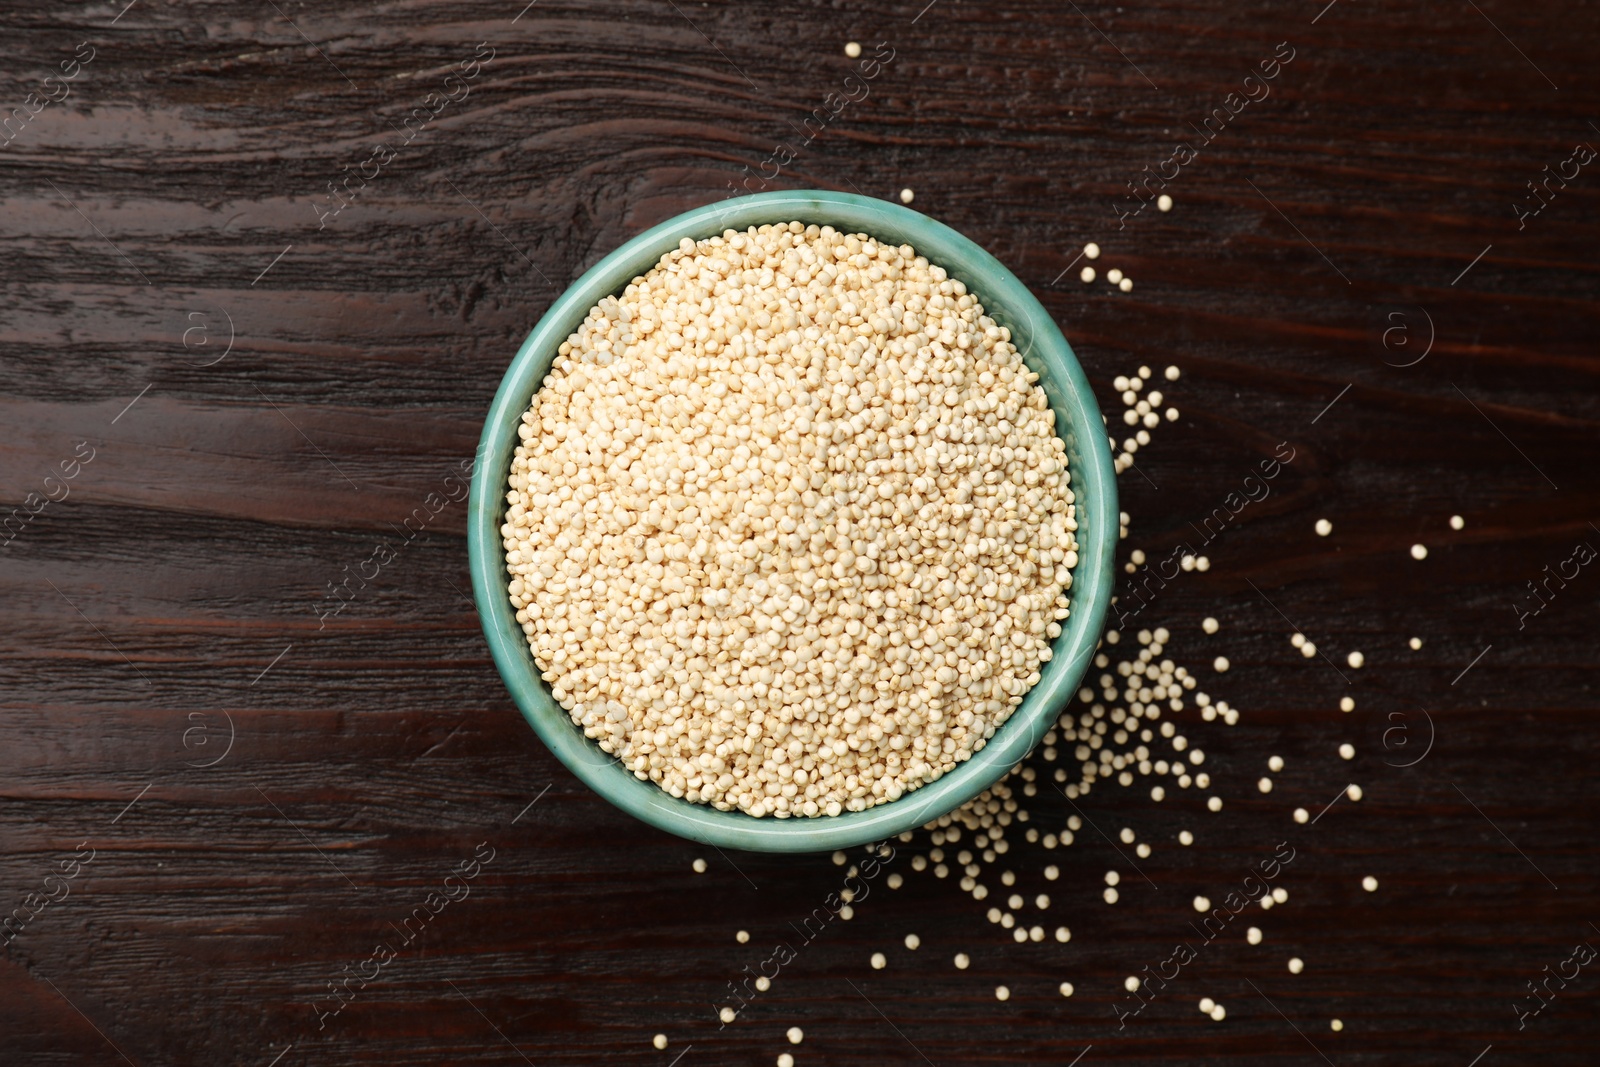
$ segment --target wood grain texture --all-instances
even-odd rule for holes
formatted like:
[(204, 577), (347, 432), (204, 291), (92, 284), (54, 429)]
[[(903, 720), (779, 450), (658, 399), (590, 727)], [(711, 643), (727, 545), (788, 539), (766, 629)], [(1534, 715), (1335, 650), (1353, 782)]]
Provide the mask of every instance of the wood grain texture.
[[(1593, 1063), (1600, 972), (1587, 968), (1520, 1030), (1514, 1006), (1582, 940), (1597, 945), (1597, 570), (1587, 567), (1521, 626), (1526, 584), (1600, 536), (1600, 171), (1587, 166), (1521, 227), (1513, 208), (1581, 142), (1600, 146), (1594, 5), (1082, 4), (956, 0), (889, 5), (410, 0), (334, 10), (290, 1), (0, 7), (0, 115), (90, 45), (69, 96), (8, 127), (0, 151), (0, 502), (0, 538), (0, 914), (67, 885), (3, 950), (0, 1061), (8, 1064), (772, 1064), (799, 1024), (798, 1064), (1452, 1064)], [(1181, 410), (1120, 482), (1135, 546), (1155, 558), (1185, 539), (1281, 440), (1297, 450), (1270, 492), (1205, 547), (1213, 566), (1170, 583), (1132, 624), (1172, 630), (1171, 654), (1244, 715), (1235, 729), (1178, 715), (1227, 806), (1206, 813), (1203, 791), (1102, 785), (1077, 804), (1092, 823), (1054, 854), (1021, 842), (1002, 860), (1030, 900), (1023, 921), (1072, 927), (1072, 942), (1016, 945), (967, 894), (908, 865), (928, 837), (897, 847), (904, 888), (884, 884), (808, 943), (793, 931), (843, 879), (828, 858), (716, 855), (626, 820), (559, 767), (517, 715), (489, 661), (469, 597), (460, 503), (408, 538), (401, 524), (475, 448), (481, 417), (515, 348), (562, 288), (623, 239), (756, 175), (781, 142), (798, 150), (769, 186), (897, 194), (981, 242), (1031, 286), (1063, 327), (1114, 416), (1113, 378), (1143, 364), (1184, 368), (1164, 390)], [(1192, 896), (1224, 893), (1283, 840), (1298, 850), (1255, 948), (1232, 927), (1124, 1028), (1122, 981), (1194, 937)], [(1131, 182), (1167, 158), (1284, 41), (1295, 58), (1169, 181), (1176, 208), (1117, 221)], [(895, 50), (860, 98), (806, 144), (805, 121), (856, 67), (841, 48), (848, 39)], [(798, 956), (733, 1026), (718, 1027), (713, 1006), (783, 940)], [(396, 929), (483, 842), (495, 858), (410, 943)], [(410, 136), (404, 123), (462, 62), (489, 54), (466, 94)], [(399, 950), (336, 1017), (327, 989), (383, 942)], [(397, 557), (334, 616), (327, 593), (382, 543)], [(1089, 240), (1137, 286), (1127, 295), (1076, 280)], [(329, 189), (382, 145), (393, 155), (336, 217)], [(1301, 658), (1286, 641), (1298, 626), (1338, 664), (1361, 648), (1364, 670)], [(86, 442), (94, 455), (42, 509), (46, 480)], [(1112, 841), (1125, 825), (1155, 849), (1138, 876)], [(1071, 810), (1062, 796), (1036, 796), (1031, 826), (1058, 830)], [(1319, 811), (1352, 780), (1366, 793), (1302, 827), (1291, 808)], [(81, 846), (95, 856), (67, 883), (47, 880)], [(1255, 789), (1272, 753), (1288, 761), (1270, 796)], [(1119, 904), (1101, 902), (1104, 871), (1124, 874)], [(1227, 1006), (1222, 1024), (1194, 1010), (1203, 995)]]

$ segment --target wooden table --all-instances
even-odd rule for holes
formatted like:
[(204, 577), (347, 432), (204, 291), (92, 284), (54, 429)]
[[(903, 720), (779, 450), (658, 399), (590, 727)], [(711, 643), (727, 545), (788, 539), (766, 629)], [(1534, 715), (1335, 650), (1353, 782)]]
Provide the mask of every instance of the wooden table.
[[(1574, 146), (1600, 146), (1599, 27), (1586, 9), (1483, 1), (1399, 9), (1349, 1), (1295, 6), (913, 3), (907, 5), (407, 2), (334, 11), (285, 1), (10, 6), (3, 18), (5, 137), (0, 474), (7, 538), (0, 564), (0, 881), (12, 919), (0, 975), (0, 1060), (7, 1064), (770, 1064), (790, 1050), (799, 1064), (1591, 1064), (1600, 969), (1562, 962), (1599, 939), (1596, 567), (1569, 562), (1600, 540), (1598, 172)], [(1020, 844), (1006, 859), (1072, 941), (1018, 944), (952, 883), (910, 870), (927, 834), (899, 850), (852, 920), (829, 923), (730, 1027), (713, 1011), (842, 881), (829, 858), (717, 854), (630, 822), (555, 763), (514, 710), (488, 658), (468, 590), (462, 505), (452, 502), (413, 535), (399, 525), (468, 456), (508, 358), (560, 289), (627, 236), (735, 185), (898, 193), (987, 246), (1042, 297), (1117, 416), (1114, 376), (1180, 365), (1165, 393), (1179, 410), (1120, 482), (1134, 547), (1156, 558), (1187, 538), (1284, 441), (1297, 458), (1132, 625), (1171, 629), (1170, 654), (1242, 713), (1238, 727), (1174, 716), (1206, 757), (1211, 790), (1101, 786), (1078, 803), (1088, 821), (1068, 850)], [(1196, 938), (1192, 897), (1224, 894), (1283, 841), (1296, 852), (1278, 881), (1290, 900), (1212, 942), (1137, 1016), (1122, 983)], [(1068, 801), (1045, 793), (1027, 802), (1037, 827), (1060, 828)], [(1099, 281), (1078, 281), (1087, 241), (1100, 244)], [(1272, 754), (1288, 761), (1269, 795), (1256, 788)], [(1121, 900), (1104, 904), (1102, 873), (1121, 868)], [(1287, 640), (1298, 627), (1326, 654), (1306, 659)], [(1123, 826), (1154, 850), (1135, 861)]]

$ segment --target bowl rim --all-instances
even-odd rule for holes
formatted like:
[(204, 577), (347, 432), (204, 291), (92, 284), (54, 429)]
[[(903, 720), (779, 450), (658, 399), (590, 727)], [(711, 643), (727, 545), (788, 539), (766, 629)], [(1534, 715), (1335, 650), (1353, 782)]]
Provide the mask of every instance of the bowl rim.
[[(519, 710), (553, 754), (601, 797), (652, 826), (700, 843), (752, 851), (805, 852), (847, 848), (887, 839), (947, 814), (991, 786), (1033, 749), (1070, 700), (1099, 642), (1110, 602), (1120, 515), (1107, 433), (1089, 381), (1061, 330), (1026, 286), (990, 253), (951, 227), (899, 204), (822, 189), (766, 192), (720, 201), (674, 216), (621, 244), (588, 269), (553, 302), (512, 358), (488, 411), (474, 462), (468, 506), (468, 560), (477, 610), (493, 660)], [(981, 749), (934, 781), (865, 810), (821, 817), (758, 818), (673, 797), (653, 781), (642, 780), (586, 737), (549, 693), (509, 604), (500, 529), (504, 492), (520, 420), (546, 375), (558, 348), (602, 297), (616, 294), (686, 238), (698, 240), (734, 229), (798, 220), (907, 243), (968, 287), (993, 319), (1017, 333), (1021, 318), (1027, 318), (1023, 358), (1035, 372), (1048, 362), (1049, 374), (1040, 375), (1057, 418), (1056, 431), (1068, 445), (1071, 482), (1078, 508), (1079, 563), (1072, 573), (1071, 609), (1039, 681)]]

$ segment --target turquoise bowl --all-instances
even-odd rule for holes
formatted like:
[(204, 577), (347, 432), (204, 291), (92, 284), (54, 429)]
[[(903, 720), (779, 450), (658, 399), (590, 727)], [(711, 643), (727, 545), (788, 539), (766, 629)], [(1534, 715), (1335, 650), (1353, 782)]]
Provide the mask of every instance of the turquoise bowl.
[[(716, 203), (672, 218), (633, 238), (599, 261), (561, 295), (530, 334), (508, 368), (486, 418), (474, 471), (468, 509), (468, 549), (477, 607), (494, 661), (518, 707), (549, 749), (577, 776), (617, 807), (656, 827), (704, 844), (755, 851), (804, 852), (847, 848), (886, 839), (948, 813), (992, 785), (1034, 748), (1072, 698), (1098, 643), (1111, 597), (1119, 520), (1115, 481), (1105, 425), (1084, 372), (1056, 324), (1023, 284), (994, 257), (958, 232), (909, 208), (856, 195), (814, 190), (763, 193)], [(563, 342), (601, 298), (619, 293), (686, 237), (698, 240), (736, 229), (795, 220), (865, 234), (897, 244), (907, 244), (965, 284), (996, 322), (1007, 326), (1027, 365), (1039, 374), (1065, 444), (1079, 513), (1079, 562), (1073, 576), (1070, 614), (1035, 687), (981, 750), (939, 778), (888, 803), (832, 817), (757, 818), (679, 799), (635, 775), (586, 737), (549, 693), (510, 604), (500, 529), (519, 422)]]

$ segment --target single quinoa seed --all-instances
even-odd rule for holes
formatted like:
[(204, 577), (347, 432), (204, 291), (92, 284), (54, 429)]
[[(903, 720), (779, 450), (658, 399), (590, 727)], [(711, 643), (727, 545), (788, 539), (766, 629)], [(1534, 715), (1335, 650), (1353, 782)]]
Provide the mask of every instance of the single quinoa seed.
[(964, 285), (908, 247), (794, 222), (683, 243), (616, 296), (603, 299), (565, 342), (520, 426), (502, 530), (512, 604), (551, 694), (598, 747), (673, 796), (758, 817), (813, 817), (867, 809), (934, 780), (980, 750), (1037, 681), (1067, 612), (1078, 525), (1064, 446), (1037, 376)]
[(844, 53), (849, 58), (856, 58), (860, 56), (862, 51), (861, 46), (858, 42), (852, 41), (846, 43), (844, 47)]

